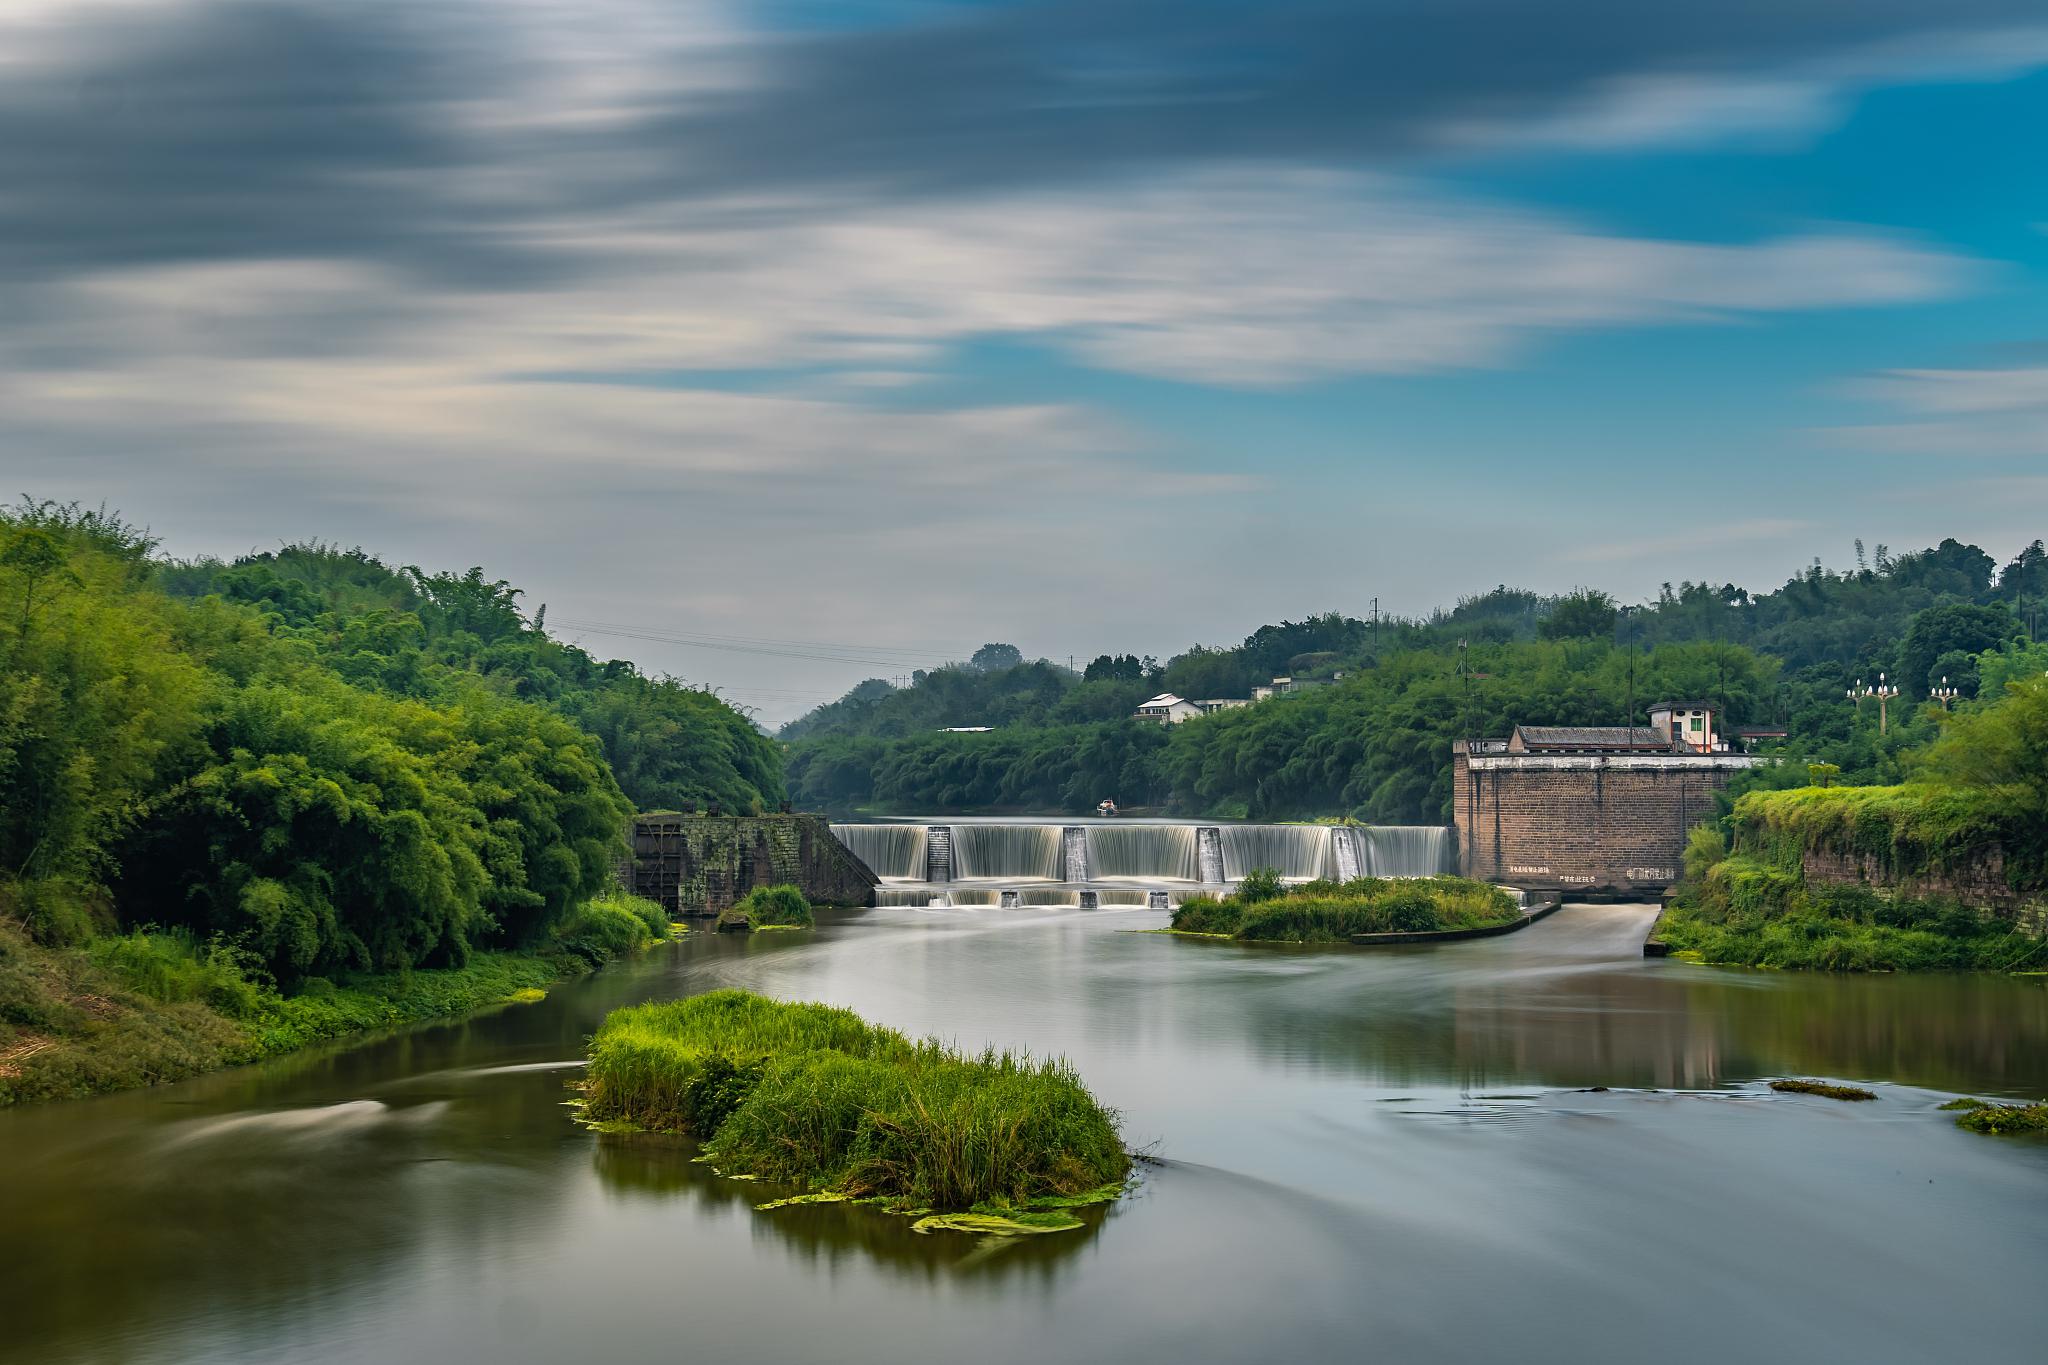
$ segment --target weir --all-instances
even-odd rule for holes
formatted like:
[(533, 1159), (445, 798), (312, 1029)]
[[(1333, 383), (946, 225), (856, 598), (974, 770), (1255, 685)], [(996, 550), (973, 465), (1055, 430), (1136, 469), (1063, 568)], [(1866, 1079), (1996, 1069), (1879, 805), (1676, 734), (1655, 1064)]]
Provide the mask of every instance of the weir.
[(971, 823), (954, 826), (949, 830), (953, 880), (997, 879), (1084, 880), (1062, 875), (1061, 829), (1052, 825)]
[(1019, 820), (960, 821), (943, 824), (838, 824), (831, 831), (882, 877), (884, 893), (876, 903), (924, 905), (933, 894), (948, 906), (1078, 905), (1082, 891), (1095, 892), (1102, 905), (1147, 905), (1160, 892), (1174, 902), (1198, 886), (1228, 886), (1258, 867), (1274, 867), (1285, 881), (1428, 876), (1450, 871), (1453, 843), (1448, 828), (1437, 826), (1226, 824), (1210, 825), (1125, 819), (1077, 823)]
[(954, 850), (951, 827), (946, 826), (932, 826), (927, 828), (925, 880), (936, 883), (949, 882), (954, 879)]
[(1071, 882), (1084, 882), (1089, 880), (1090, 862), (1088, 855), (1087, 832), (1083, 827), (1072, 826), (1061, 829), (1063, 860), (1061, 880)]

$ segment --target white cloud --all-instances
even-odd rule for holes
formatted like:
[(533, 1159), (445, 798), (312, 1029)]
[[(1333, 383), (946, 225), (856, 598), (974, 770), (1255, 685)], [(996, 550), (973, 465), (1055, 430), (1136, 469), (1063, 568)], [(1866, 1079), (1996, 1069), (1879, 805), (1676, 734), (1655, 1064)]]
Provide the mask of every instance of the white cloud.
[(1438, 141), (1452, 148), (1548, 147), (1585, 152), (1711, 145), (1732, 141), (1760, 141), (1794, 149), (1842, 123), (1860, 95), (1880, 87), (1925, 82), (1996, 82), (2015, 78), (2048, 63), (2048, 25), (2034, 24), (1958, 33), (1932, 33), (1860, 47), (1762, 72), (1690, 71), (1645, 72), (1609, 79), (1553, 113), (1513, 121), (1461, 120), (1445, 126)]
[(1875, 452), (1935, 456), (2048, 457), (2048, 366), (1990, 369), (1921, 369), (1892, 371), (1854, 386), (1852, 391), (1898, 408), (1913, 420), (1832, 428), (1825, 433), (1832, 441)]

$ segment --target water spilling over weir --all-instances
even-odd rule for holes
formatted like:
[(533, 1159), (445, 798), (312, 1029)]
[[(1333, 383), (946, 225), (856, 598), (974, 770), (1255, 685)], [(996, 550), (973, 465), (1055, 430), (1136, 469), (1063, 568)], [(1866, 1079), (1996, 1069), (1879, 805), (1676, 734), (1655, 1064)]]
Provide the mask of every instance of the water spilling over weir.
[(1172, 900), (1200, 888), (1223, 889), (1258, 868), (1275, 868), (1285, 881), (1427, 876), (1454, 870), (1450, 830), (1440, 826), (1353, 826), (1213, 824), (1127, 820), (1063, 822), (966, 820), (835, 824), (832, 831), (883, 880), (876, 903), (897, 906), (1009, 907), (1155, 904), (1162, 893)]

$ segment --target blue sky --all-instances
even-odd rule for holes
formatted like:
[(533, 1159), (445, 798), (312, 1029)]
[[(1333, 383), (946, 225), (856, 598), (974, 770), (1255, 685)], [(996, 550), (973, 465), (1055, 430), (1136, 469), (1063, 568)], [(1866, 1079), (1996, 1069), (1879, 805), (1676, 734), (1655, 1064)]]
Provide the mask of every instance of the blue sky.
[[(1855, 538), (1905, 551), (1955, 534), (2006, 558), (2048, 529), (2048, 22), (2035, 3), (1749, 0), (1685, 10), (1604, 0), (1327, 3), (856, 4), (521, 0), (20, 0), (0, 16), (0, 449), (22, 492), (118, 506), (182, 553), (231, 553), (311, 536), (512, 578), (593, 649), (715, 686), (777, 721), (850, 685), (1005, 639), (1049, 657), (1235, 640), (1261, 622), (1326, 609), (1419, 612), (1504, 581), (1552, 591), (1592, 583), (1634, 600), (1685, 577), (1772, 587), (1814, 557), (1844, 564)], [(1678, 506), (1667, 493), (1694, 466), (1723, 496)]]

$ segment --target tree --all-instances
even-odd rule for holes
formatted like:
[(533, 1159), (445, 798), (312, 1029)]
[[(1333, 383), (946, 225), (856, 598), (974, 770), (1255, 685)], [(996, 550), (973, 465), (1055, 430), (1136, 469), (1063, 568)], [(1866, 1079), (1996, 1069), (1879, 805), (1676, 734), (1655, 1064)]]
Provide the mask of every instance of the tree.
[(1016, 646), (1003, 643), (986, 643), (973, 653), (970, 662), (975, 669), (984, 673), (991, 673), (1017, 667), (1023, 663), (1022, 653)]
[(1613, 634), (1617, 617), (1615, 600), (1607, 593), (1594, 589), (1578, 589), (1559, 598), (1549, 614), (1540, 623), (1539, 632), (1544, 639), (1605, 638)]
[(1896, 683), (1912, 697), (1924, 697), (1941, 675), (1936, 663), (1953, 650), (1973, 655), (1995, 648), (2019, 633), (2016, 621), (2003, 603), (1986, 606), (1954, 601), (1918, 612), (1910, 620), (1896, 655)]

